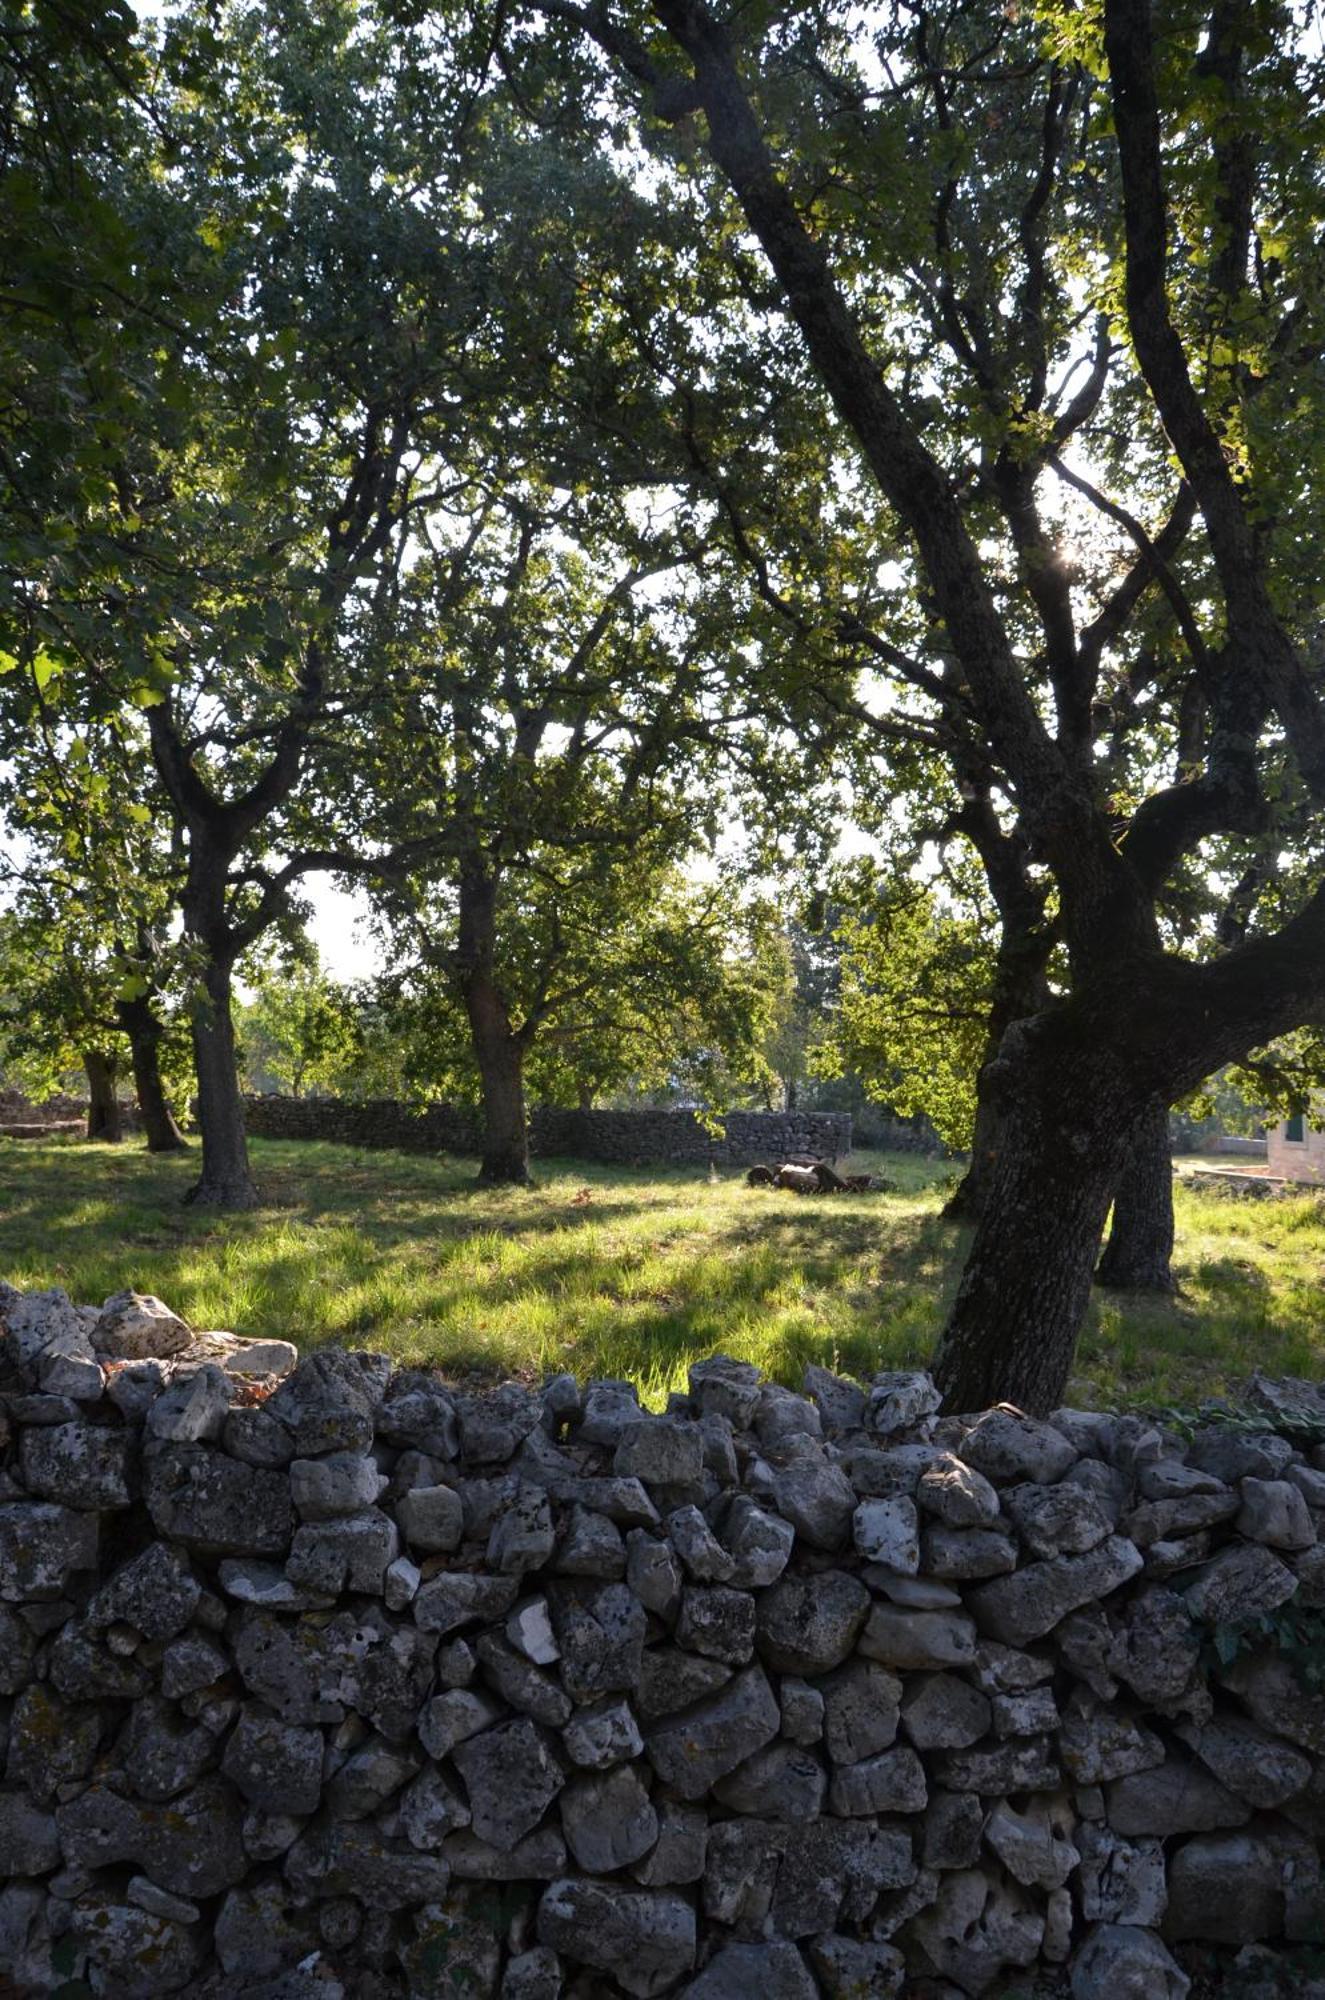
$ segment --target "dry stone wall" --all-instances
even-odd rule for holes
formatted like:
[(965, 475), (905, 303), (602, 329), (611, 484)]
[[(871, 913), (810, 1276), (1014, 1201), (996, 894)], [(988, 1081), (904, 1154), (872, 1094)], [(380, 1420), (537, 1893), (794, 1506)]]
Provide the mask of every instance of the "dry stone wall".
[[(767, 1113), (732, 1111), (723, 1116), (723, 1136), (715, 1138), (693, 1112), (668, 1110), (578, 1110), (536, 1105), (529, 1116), (531, 1152), (540, 1157), (565, 1157), (621, 1164), (743, 1164), (804, 1154), (833, 1159), (851, 1151), (852, 1121), (850, 1113)], [(480, 1143), (479, 1114), (472, 1106), (441, 1104), (412, 1105), (400, 1101), (250, 1096), (245, 1101), (249, 1133), (269, 1138), (329, 1141), (367, 1147), (389, 1147), (407, 1151), (477, 1153)]]
[(371, 1353), (319, 1352), (192, 1331), (158, 1300), (124, 1293), (99, 1308), (0, 1289), (0, 1740), (0, 1966), (18, 1994), (161, 1995), (287, 2000), (612, 2000), (801, 2000), (1051, 1991), (1086, 2000), (1181, 2000), (1192, 1949), (1320, 1939), (1325, 1911), (1318, 1843), (1325, 1826), (1325, 1703), (1281, 1652), (1209, 1647), (1234, 1619), (1325, 1607), (1325, 1466), (1320, 1392), (1260, 1385), (1263, 1422), (1207, 1425), (1186, 1442), (1137, 1418), (1064, 1411), (1041, 1423), (1006, 1409), (946, 1419), (926, 1375), (891, 1373), (863, 1386), (810, 1367), (801, 1396), (721, 1356), (698, 1364), (665, 1414), (648, 1414), (620, 1381), (462, 1390)]

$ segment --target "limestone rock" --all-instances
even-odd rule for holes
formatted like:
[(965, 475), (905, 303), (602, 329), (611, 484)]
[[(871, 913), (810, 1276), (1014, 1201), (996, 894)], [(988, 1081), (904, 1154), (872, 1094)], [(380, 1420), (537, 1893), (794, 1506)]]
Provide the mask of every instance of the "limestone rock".
[(76, 1422), (24, 1429), (20, 1440), (19, 1469), (24, 1485), (33, 1496), (69, 1507), (94, 1511), (121, 1509), (131, 1503), (135, 1453), (133, 1437), (127, 1430)]
[(943, 1876), (934, 1903), (911, 1921), (906, 1935), (932, 1971), (952, 1980), (970, 1994), (981, 1994), (1008, 1966), (1025, 1967), (1033, 1963), (1043, 1940), (1044, 1922), (1020, 1888), (994, 1880), (979, 1870), (959, 1870)]
[(1124, 1839), (1107, 1826), (1082, 1820), (1074, 1836), (1082, 1856), (1076, 1880), (1081, 1915), (1086, 1921), (1157, 1928), (1167, 1906), (1167, 1885), (1164, 1850), (1158, 1839), (1145, 1838), (1132, 1842)]
[(659, 1833), (658, 1816), (634, 1767), (620, 1764), (613, 1770), (576, 1777), (567, 1785), (560, 1802), (562, 1829), (574, 1861), (588, 1873), (611, 1873), (641, 1860), (653, 1848)]
[(855, 1510), (852, 1530), (855, 1549), (868, 1561), (875, 1562), (902, 1575), (915, 1575), (919, 1568), (920, 1556), (918, 1523), (915, 1502), (903, 1496), (888, 1499), (872, 1499), (862, 1502)]
[(1254, 1543), (1228, 1546), (1200, 1570), (1184, 1596), (1189, 1613), (1211, 1626), (1255, 1617), (1275, 1610), (1292, 1596), (1297, 1584), (1293, 1571), (1271, 1550)]
[(698, 1978), (682, 1989), (683, 2000), (747, 2000), (756, 1993), (763, 2000), (817, 2000), (817, 1986), (797, 1949), (790, 1943), (774, 1942), (763, 1944), (728, 1944), (721, 1949)]
[(1024, 1543), (1040, 1558), (1088, 1553), (1109, 1535), (1113, 1524), (1096, 1499), (1080, 1486), (1064, 1481), (1052, 1486), (1027, 1482), (1010, 1488), (1003, 1494), (1003, 1504)]
[(1082, 1857), (1073, 1840), (1076, 1819), (1065, 1797), (1037, 1798), (1019, 1812), (1006, 1800), (1000, 1800), (991, 1811), (984, 1830), (984, 1839), (1014, 1879), (1024, 1886), (1049, 1891), (1062, 1887)]
[(210, 1897), (242, 1879), (247, 1866), (241, 1840), (239, 1805), (234, 1794), (223, 1781), (212, 1776), (185, 1793), (160, 1805), (128, 1799), (96, 1783), (56, 1810), (65, 1863), (99, 1868), (132, 1861), (165, 1890), (187, 1897)]
[(975, 1658), (976, 1628), (970, 1617), (951, 1611), (917, 1611), (876, 1603), (870, 1612), (859, 1642), (859, 1651), (889, 1667), (912, 1670), (967, 1665)]
[(535, 1828), (566, 1781), (563, 1770), (536, 1726), (524, 1717), (465, 1739), (453, 1751), (453, 1761), (465, 1784), (475, 1836), (506, 1850)]
[(810, 1547), (830, 1552), (841, 1548), (848, 1539), (856, 1505), (856, 1495), (849, 1479), (839, 1467), (823, 1460), (806, 1459), (790, 1464), (774, 1475), (773, 1498), (779, 1512)]
[[(828, 1752), (836, 1764), (851, 1764), (891, 1747), (897, 1735), (902, 1682), (878, 1664), (854, 1659), (825, 1679), (820, 1695), (821, 1730)], [(787, 1726), (787, 1681), (782, 1684), (784, 1734)]]
[(130, 1360), (168, 1357), (180, 1353), (190, 1345), (192, 1334), (187, 1324), (158, 1298), (129, 1290), (118, 1293), (107, 1299), (92, 1329), (91, 1336), (92, 1347), (99, 1356)]
[(153, 1402), (147, 1413), (146, 1428), (149, 1435), (167, 1442), (186, 1443), (217, 1440), (221, 1437), (230, 1408), (232, 1383), (223, 1368), (207, 1364), (175, 1378)]
[(716, 1781), (712, 1791), (719, 1802), (734, 1812), (760, 1817), (784, 1819), (802, 1826), (820, 1815), (827, 1786), (827, 1774), (815, 1753), (778, 1739), (755, 1752), (732, 1772)]
[(942, 1398), (930, 1377), (922, 1371), (885, 1371), (873, 1376), (865, 1411), (865, 1427), (879, 1436), (891, 1436), (903, 1430), (915, 1427), (940, 1409)]
[(834, 1770), (829, 1786), (828, 1801), (830, 1812), (842, 1817), (872, 1816), (887, 1813), (911, 1813), (924, 1811), (928, 1795), (924, 1768), (913, 1750), (901, 1746)]
[(294, 1525), (288, 1478), (278, 1471), (240, 1464), (223, 1452), (204, 1444), (168, 1444), (148, 1456), (145, 1471), (145, 1498), (158, 1534), (205, 1555), (283, 1556), (288, 1549)]
[(776, 1700), (762, 1671), (756, 1666), (738, 1675), (715, 1694), (651, 1725), (644, 1734), (647, 1754), (659, 1776), (683, 1800), (699, 1799), (721, 1778), (778, 1735), (781, 1719)]
[(984, 1475), (952, 1453), (945, 1452), (922, 1472), (916, 1488), (916, 1499), (921, 1510), (946, 1526), (960, 1529), (992, 1527), (1000, 1517), (1000, 1503), (997, 1491)]
[(615, 1978), (627, 1993), (644, 2000), (663, 1992), (693, 1967), (696, 1944), (695, 1916), (692, 1906), (680, 1896), (662, 1891), (628, 1891), (614, 1884), (562, 1878), (551, 1883), (540, 1901), (537, 1923), (539, 1940), (565, 1957)]
[(63, 1595), (74, 1572), (92, 1569), (97, 1561), (98, 1520), (95, 1514), (76, 1511), (51, 1502), (12, 1501), (0, 1504), (0, 1599), (18, 1603), (56, 1599)]
[(1009, 1484), (1021, 1480), (1051, 1485), (1063, 1476), (1080, 1454), (1056, 1428), (1028, 1416), (1009, 1405), (1001, 1405), (982, 1414), (957, 1447), (957, 1455), (996, 1484)]
[(1210, 1831), (1242, 1825), (1250, 1816), (1248, 1808), (1201, 1766), (1172, 1755), (1161, 1765), (1114, 1780), (1107, 1792), (1109, 1823), (1116, 1832), (1128, 1837), (1144, 1835), (1165, 1839), (1175, 1834)]
[(1114, 1591), (1142, 1569), (1142, 1557), (1133, 1544), (1121, 1537), (1110, 1537), (1084, 1555), (1055, 1557), (1027, 1565), (1014, 1574), (987, 1582), (972, 1593), (970, 1603), (982, 1631), (1002, 1643), (1020, 1647), (1052, 1630), (1069, 1613)]
[(830, 1570), (811, 1576), (787, 1575), (761, 1594), (756, 1603), (757, 1646), (762, 1658), (778, 1672), (815, 1676), (832, 1670), (852, 1655), (870, 1609), (869, 1592), (858, 1579), (842, 1571)]
[(1103, 1924), (1093, 1931), (1078, 1954), (1071, 1971), (1071, 2000), (1186, 2000), (1191, 1983), (1153, 1931), (1127, 1925)]
[(1311, 1547), (1317, 1538), (1306, 1500), (1296, 1484), (1289, 1480), (1269, 1480), (1247, 1477), (1241, 1483), (1242, 1505), (1235, 1522), (1238, 1532), (1250, 1540), (1276, 1549), (1298, 1551)]

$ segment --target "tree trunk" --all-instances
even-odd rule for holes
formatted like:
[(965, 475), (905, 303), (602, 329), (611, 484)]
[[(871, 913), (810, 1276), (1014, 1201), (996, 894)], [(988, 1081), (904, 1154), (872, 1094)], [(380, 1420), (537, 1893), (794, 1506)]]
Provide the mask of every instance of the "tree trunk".
[(122, 1119), (116, 1088), (117, 1066), (114, 1057), (100, 1050), (89, 1049), (82, 1051), (82, 1061), (88, 1083), (89, 1101), (87, 1124), (87, 1139), (116, 1144), (123, 1138)]
[(990, 1072), (990, 1089), (1000, 1120), (1000, 1141), (985, 1200), (950, 1318), (932, 1369), (949, 1411), (975, 1411), (1005, 1399), (1041, 1417), (1063, 1402), (1081, 1320), (1089, 1301), (1100, 1237), (1139, 1111), (1149, 1094), (1128, 1071), (1123, 1048), (1108, 1042), (1088, 1013), (1070, 1021), (1064, 1013), (1013, 1025)]
[(1158, 1101), (1147, 1107), (1135, 1127), (1115, 1196), (1108, 1242), (1096, 1272), (1096, 1282), (1105, 1287), (1171, 1294), (1176, 1288), (1171, 1268), (1174, 1239), (1173, 1182), (1168, 1106)]
[(527, 1185), (530, 1179), (527, 1123), (525, 1108), (523, 1070), (525, 1047), (520, 1037), (512, 1032), (504, 1003), (494, 989), (483, 981), (474, 981), (466, 998), (480, 1076), (483, 1128), (479, 1183)]
[(231, 1004), (231, 964), (214, 960), (205, 969), (202, 991), (196, 994), (192, 1010), (191, 1025), (198, 1089), (198, 1115), (202, 1141), (201, 1176), (185, 1197), (187, 1203), (230, 1210), (256, 1208), (260, 1198), (249, 1166), (242, 1099), (238, 1083)]
[(159, 1052), (163, 1029), (146, 997), (117, 1002), (117, 1014), (130, 1043), (139, 1112), (149, 1152), (160, 1153), (187, 1149), (187, 1142), (175, 1119), (162, 1082), (159, 1063)]
[(1002, 1115), (984, 1082), (985, 1068), (983, 1064), (977, 1084), (977, 1102), (969, 1166), (941, 1212), (946, 1219), (962, 1222), (976, 1221), (983, 1214), (999, 1153), (1002, 1129)]

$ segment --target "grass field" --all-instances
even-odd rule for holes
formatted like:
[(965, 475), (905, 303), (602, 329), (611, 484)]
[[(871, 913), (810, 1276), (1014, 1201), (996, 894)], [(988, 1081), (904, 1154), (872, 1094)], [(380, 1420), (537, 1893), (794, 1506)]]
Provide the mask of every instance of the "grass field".
[[(683, 1382), (688, 1362), (721, 1347), (795, 1385), (807, 1359), (861, 1374), (927, 1358), (960, 1266), (964, 1234), (939, 1216), (946, 1166), (902, 1156), (858, 1156), (853, 1162), (891, 1175), (899, 1191), (819, 1200), (747, 1187), (736, 1170), (711, 1183), (698, 1169), (617, 1170), (566, 1161), (540, 1161), (535, 1191), (474, 1189), (472, 1162), (257, 1140), (252, 1152), (268, 1205), (253, 1214), (219, 1218), (180, 1207), (194, 1161), (68, 1142), (0, 1141), (0, 1276), (25, 1289), (58, 1284), (84, 1302), (129, 1285), (156, 1292), (198, 1326), (291, 1337), (305, 1349), (329, 1340), (374, 1347), (461, 1375), (538, 1377), (560, 1369), (632, 1377), (654, 1403)], [(1317, 1376), (1325, 1370), (1325, 1196), (1246, 1201), (1181, 1184), (1178, 1196), (1180, 1298), (1170, 1306), (1098, 1294), (1079, 1351), (1075, 1394), (1091, 1403), (1190, 1401), (1233, 1388), (1254, 1368)]]

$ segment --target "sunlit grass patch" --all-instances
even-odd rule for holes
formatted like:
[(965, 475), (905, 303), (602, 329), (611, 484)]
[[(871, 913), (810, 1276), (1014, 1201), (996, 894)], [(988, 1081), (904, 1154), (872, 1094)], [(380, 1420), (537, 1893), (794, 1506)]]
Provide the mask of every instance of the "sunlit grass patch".
[[(96, 1301), (127, 1285), (158, 1292), (197, 1325), (294, 1338), (305, 1350), (329, 1340), (383, 1349), (402, 1362), (434, 1364), (457, 1376), (539, 1378), (560, 1370), (631, 1378), (654, 1406), (684, 1384), (689, 1363), (719, 1347), (794, 1385), (809, 1360), (858, 1374), (923, 1362), (932, 1351), (957, 1280), (967, 1235), (939, 1214), (951, 1166), (903, 1155), (862, 1161), (894, 1182), (894, 1192), (815, 1199), (747, 1187), (739, 1171), (617, 1169), (575, 1161), (540, 1161), (535, 1190), (478, 1190), (470, 1161), (290, 1143), (255, 1142), (253, 1153), (266, 1204), (253, 1214), (222, 1218), (180, 1206), (196, 1162), (73, 1143), (0, 1142), (0, 1275), (23, 1288), (62, 1284), (78, 1299)], [(1255, 1368), (1309, 1375), (1325, 1371), (1325, 1203), (1320, 1195), (1239, 1201), (1182, 1183), (1177, 1196), (1179, 1297), (1160, 1302), (1097, 1293), (1080, 1343), (1073, 1394), (1092, 1403), (1189, 1401), (1235, 1387)]]

